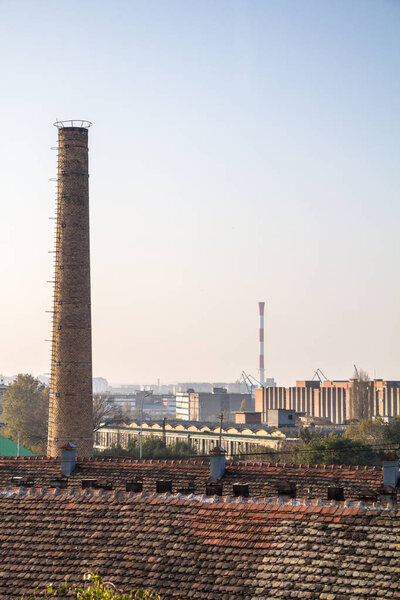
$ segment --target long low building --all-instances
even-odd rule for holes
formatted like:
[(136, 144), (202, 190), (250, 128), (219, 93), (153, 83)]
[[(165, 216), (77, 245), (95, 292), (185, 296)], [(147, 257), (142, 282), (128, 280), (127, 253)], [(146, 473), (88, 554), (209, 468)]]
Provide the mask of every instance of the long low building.
[(323, 419), (335, 424), (343, 424), (354, 418), (360, 418), (358, 413), (362, 410), (362, 417), (371, 417), (378, 416), (390, 418), (400, 415), (400, 381), (385, 381), (381, 379), (377, 379), (362, 383), (364, 396), (362, 402), (362, 407), (356, 397), (355, 389), (359, 383), (355, 380), (333, 381), (297, 381), (295, 386), (290, 387), (260, 388), (255, 390), (255, 411), (261, 413), (261, 419), (263, 423), (268, 422), (268, 410), (275, 409), (282, 409), (293, 410), (316, 418)]
[[(128, 425), (102, 427), (95, 433), (95, 449), (100, 450), (105, 450), (115, 446), (128, 447), (129, 441), (138, 438), (142, 429), (143, 439), (147, 436), (153, 436), (165, 439), (166, 445), (172, 445), (179, 441), (189, 442), (195, 451), (201, 454), (207, 454), (219, 442), (220, 427), (211, 425), (168, 423), (164, 426), (158, 422), (143, 423), (142, 427), (139, 423), (133, 422)], [(245, 426), (236, 425), (227, 427), (222, 429), (222, 445), (229, 456), (242, 453), (250, 452), (260, 446), (277, 450), (281, 442), (287, 439), (286, 435), (277, 428), (245, 425)]]

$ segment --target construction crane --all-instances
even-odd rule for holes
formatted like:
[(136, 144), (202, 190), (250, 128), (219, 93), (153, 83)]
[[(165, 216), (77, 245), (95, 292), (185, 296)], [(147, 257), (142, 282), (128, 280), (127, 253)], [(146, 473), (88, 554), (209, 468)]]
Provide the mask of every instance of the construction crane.
[[(317, 368), (313, 375), (312, 380), (313, 380), (317, 377), (322, 384), (323, 381), (328, 381), (328, 379), (325, 375), (320, 368)], [(323, 379), (321, 377), (322, 375)]]
[(244, 383), (246, 387), (248, 392), (251, 396), (253, 399), (254, 395), (254, 388), (257, 387), (261, 387), (261, 385), (259, 381), (251, 375), (246, 373), (242, 371), (239, 381), (239, 383)]

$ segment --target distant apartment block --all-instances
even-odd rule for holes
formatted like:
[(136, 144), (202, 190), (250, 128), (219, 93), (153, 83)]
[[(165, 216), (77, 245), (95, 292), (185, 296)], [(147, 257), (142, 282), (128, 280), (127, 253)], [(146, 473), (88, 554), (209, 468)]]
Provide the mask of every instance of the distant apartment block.
[(185, 392), (176, 392), (176, 418), (180, 420), (202, 422), (209, 422), (218, 421), (221, 412), (224, 416), (225, 421), (235, 422), (235, 413), (241, 409), (252, 410), (252, 400), (250, 394), (232, 393), (228, 393), (226, 388), (214, 387), (210, 393), (206, 392), (196, 392), (192, 389), (189, 389)]
[(190, 412), (189, 408), (190, 402), (190, 394), (192, 390), (185, 392), (176, 392), (176, 420), (190, 421)]
[(108, 398), (114, 403), (115, 407), (122, 407), (128, 409), (128, 413), (135, 411), (143, 415), (143, 419), (152, 419), (156, 420), (162, 418), (175, 419), (176, 413), (176, 401), (174, 395), (162, 394), (154, 394), (151, 392), (135, 391), (135, 393), (108, 395)]
[[(354, 398), (352, 394), (354, 380), (334, 381), (314, 381), (307, 380), (296, 382), (296, 386), (290, 387), (260, 388), (255, 391), (255, 412), (261, 412), (261, 419), (263, 423), (269, 422), (268, 415), (268, 410), (281, 409), (290, 410), (316, 418), (325, 420), (335, 424), (343, 424), (355, 417)], [(366, 383), (366, 414), (371, 417), (375, 416), (390, 417), (400, 415), (400, 381), (385, 381), (380, 378)]]
[(224, 416), (225, 421), (235, 422), (235, 413), (243, 408), (251, 410), (251, 398), (250, 394), (228, 393), (226, 388), (214, 387), (211, 393), (191, 392), (189, 400), (189, 410), (190, 420), (203, 422), (218, 421), (221, 412)]

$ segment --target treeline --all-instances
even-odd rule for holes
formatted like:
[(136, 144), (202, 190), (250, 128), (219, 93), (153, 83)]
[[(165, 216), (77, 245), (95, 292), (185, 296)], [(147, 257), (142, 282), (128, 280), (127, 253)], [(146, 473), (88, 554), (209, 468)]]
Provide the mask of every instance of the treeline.
[(300, 464), (327, 464), (360, 465), (364, 466), (373, 465), (380, 465), (382, 461), (382, 455), (389, 449), (396, 451), (400, 446), (400, 417), (396, 417), (388, 424), (381, 417), (363, 419), (359, 422), (353, 422), (343, 434), (323, 434), (315, 427), (300, 428), (298, 441), (294, 442), (282, 441), (279, 450), (273, 450), (260, 446), (247, 453), (242, 453), (235, 459), (244, 459), (271, 462), (280, 462)]
[[(196, 449), (190, 444), (184, 441), (178, 441), (171, 445), (166, 445), (163, 439), (155, 436), (147, 436), (143, 437), (142, 448), (142, 458), (147, 459), (164, 459), (187, 458), (196, 454)], [(96, 451), (96, 456), (111, 457), (124, 457), (139, 458), (140, 454), (140, 443), (137, 436), (129, 439), (127, 447), (124, 448), (119, 445), (115, 445), (110, 448), (103, 451)]]

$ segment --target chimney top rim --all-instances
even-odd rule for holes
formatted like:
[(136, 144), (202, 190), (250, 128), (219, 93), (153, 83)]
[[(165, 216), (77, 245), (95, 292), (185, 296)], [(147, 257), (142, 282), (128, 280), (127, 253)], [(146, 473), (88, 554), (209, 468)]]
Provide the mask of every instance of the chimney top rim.
[(65, 120), (61, 121), (57, 120), (52, 124), (56, 127), (60, 129), (61, 128), (82, 128), (86, 129), (90, 128), (93, 124), (93, 123), (87, 120), (81, 119), (68, 119), (70, 120)]

